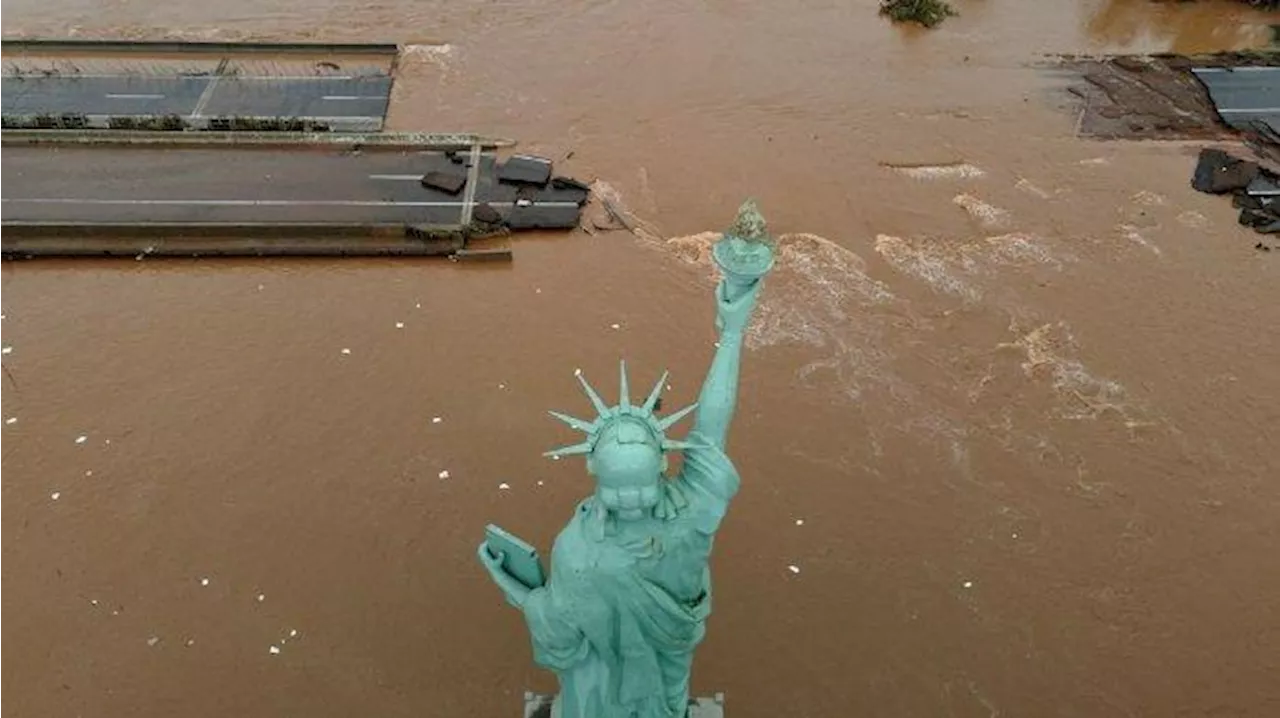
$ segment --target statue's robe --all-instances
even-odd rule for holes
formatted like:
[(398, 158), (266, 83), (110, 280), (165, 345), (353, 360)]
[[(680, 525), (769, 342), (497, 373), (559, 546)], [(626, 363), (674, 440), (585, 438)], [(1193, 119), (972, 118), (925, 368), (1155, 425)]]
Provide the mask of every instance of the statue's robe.
[[(692, 651), (705, 635), (705, 622), (711, 610), (711, 584), (708, 563), (714, 536), (739, 485), (738, 474), (721, 448), (685, 449), (683, 468), (677, 477), (663, 480), (663, 497), (652, 518), (631, 522), (616, 520), (593, 496), (580, 503), (570, 521), (556, 539), (552, 553), (550, 582), (530, 594), (523, 610), (532, 636), (535, 661), (557, 673), (561, 688), (556, 705), (560, 718), (683, 718), (687, 710)], [(711, 444), (695, 432), (689, 438), (693, 443)]]

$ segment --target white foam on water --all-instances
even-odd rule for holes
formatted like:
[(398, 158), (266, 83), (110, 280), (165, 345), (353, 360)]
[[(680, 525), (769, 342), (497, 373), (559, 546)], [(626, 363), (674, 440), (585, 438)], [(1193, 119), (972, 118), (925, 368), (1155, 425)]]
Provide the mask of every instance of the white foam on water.
[(1155, 243), (1148, 239), (1138, 227), (1128, 224), (1121, 224), (1116, 228), (1123, 238), (1147, 249), (1158, 256), (1162, 255), (1162, 251)]
[(948, 259), (941, 256), (937, 250), (929, 247), (929, 241), (909, 240), (891, 235), (881, 234), (876, 236), (875, 249), (889, 264), (899, 271), (923, 281), (939, 291), (959, 296), (969, 301), (978, 301), (982, 295), (980, 290), (958, 275)]
[(1126, 424), (1137, 424), (1135, 413), (1124, 386), (1119, 382), (1095, 375), (1081, 360), (1067, 355), (1075, 352), (1075, 342), (1065, 322), (1060, 321), (1042, 324), (1020, 336), (1012, 342), (1001, 344), (998, 348), (1011, 348), (1023, 353), (1026, 359), (1020, 364), (1024, 374), (1031, 379), (1049, 379), (1053, 389), (1067, 400), (1060, 410), (1060, 417), (1070, 419), (1095, 419), (1109, 412), (1115, 412), (1124, 419)]
[(968, 163), (950, 163), (937, 165), (888, 165), (894, 171), (914, 179), (923, 180), (952, 180), (975, 179), (985, 176), (986, 172), (979, 167)]
[(967, 194), (958, 194), (953, 199), (953, 203), (961, 207), (984, 228), (991, 229), (997, 229), (1009, 226), (1013, 218), (1009, 211), (990, 204), (974, 196)]

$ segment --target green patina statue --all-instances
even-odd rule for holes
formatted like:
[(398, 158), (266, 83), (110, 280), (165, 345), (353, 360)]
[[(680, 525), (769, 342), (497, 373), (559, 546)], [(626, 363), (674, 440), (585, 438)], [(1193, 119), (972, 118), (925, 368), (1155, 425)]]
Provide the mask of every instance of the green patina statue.
[[(597, 490), (580, 503), (554, 543), (549, 581), (541, 582), (541, 570), (515, 572), (491, 535), (477, 553), (510, 604), (522, 610), (531, 634), (536, 662), (558, 674), (560, 689), (551, 713), (562, 718), (684, 718), (689, 704), (689, 681), (693, 652), (703, 637), (711, 606), (710, 556), (714, 537), (739, 486), (739, 477), (724, 448), (735, 406), (743, 337), (761, 288), (761, 279), (773, 266), (773, 247), (754, 202), (748, 201), (712, 253), (724, 276), (716, 290), (719, 339), (715, 356), (696, 404), (658, 418), (654, 413), (667, 378), (665, 372), (642, 405), (630, 401), (625, 363), (622, 367), (619, 405), (609, 407), (579, 372), (578, 376), (597, 416), (591, 422), (552, 411), (553, 415), (586, 436), (583, 442), (548, 452), (553, 458), (583, 454)], [(695, 425), (685, 441), (667, 438), (666, 431), (696, 409)], [(667, 451), (683, 451), (684, 463), (678, 475), (667, 477)]]

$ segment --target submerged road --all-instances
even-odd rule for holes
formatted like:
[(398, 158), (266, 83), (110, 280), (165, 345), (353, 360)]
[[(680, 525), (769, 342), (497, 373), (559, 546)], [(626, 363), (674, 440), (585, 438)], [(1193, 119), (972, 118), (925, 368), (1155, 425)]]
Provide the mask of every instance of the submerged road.
[(3, 77), (4, 116), (85, 115), (95, 125), (104, 125), (112, 117), (157, 117), (174, 115), (185, 118), (192, 127), (203, 128), (213, 118), (302, 119), (348, 128), (380, 129), (388, 107), (392, 78), (385, 76), (327, 76), (277, 77), (104, 75), (100, 76)]
[[(135, 149), (12, 147), (0, 157), (0, 165), (9, 182), (2, 185), (4, 222), (150, 222), (253, 223), (270, 222), (455, 224), (460, 220), (464, 197), (422, 187), (418, 179), (427, 171), (442, 170), (463, 175), (467, 169), (439, 153), (413, 152), (336, 153), (312, 151), (201, 149)], [(485, 154), (476, 186), (476, 202), (489, 202), (501, 212), (516, 203), (517, 187), (498, 183), (494, 175), (495, 157)], [(537, 193), (537, 204), (544, 207), (577, 206), (575, 193), (548, 188)]]

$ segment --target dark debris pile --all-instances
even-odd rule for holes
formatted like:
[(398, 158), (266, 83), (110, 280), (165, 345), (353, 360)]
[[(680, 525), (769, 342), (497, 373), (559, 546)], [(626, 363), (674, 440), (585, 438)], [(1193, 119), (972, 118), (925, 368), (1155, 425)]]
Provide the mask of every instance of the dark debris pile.
[[(1231, 194), (1234, 207), (1240, 210), (1239, 223), (1263, 234), (1274, 235), (1280, 233), (1280, 176), (1254, 162), (1238, 158), (1218, 149), (1204, 149), (1200, 153), (1191, 183), (1193, 188), (1199, 191), (1212, 194)], [(1270, 251), (1271, 245), (1260, 242), (1256, 247), (1261, 250)]]

